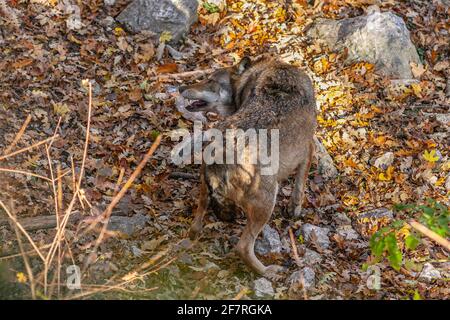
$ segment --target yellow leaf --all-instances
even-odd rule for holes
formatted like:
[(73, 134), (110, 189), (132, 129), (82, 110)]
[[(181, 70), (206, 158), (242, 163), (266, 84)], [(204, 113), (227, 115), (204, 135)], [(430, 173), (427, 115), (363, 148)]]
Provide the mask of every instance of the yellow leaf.
[(386, 171), (387, 172), (381, 172), (378, 177), (380, 181), (388, 181), (392, 180), (392, 176), (394, 169), (394, 167), (390, 165)]
[(161, 33), (159, 40), (160, 43), (164, 43), (168, 42), (172, 39), (172, 35), (170, 31), (165, 31)]
[(54, 105), (53, 103), (53, 108), (54, 112), (58, 115), (63, 116), (69, 112), (70, 112), (70, 110), (66, 103), (56, 103)]
[(421, 91), (422, 93), (422, 89), (420, 85), (420, 84), (413, 83), (412, 85), (411, 83), (411, 87), (414, 93), (417, 97), (422, 98)]
[(438, 187), (444, 184), (446, 180), (446, 178), (444, 177), (439, 178), (436, 182), (435, 185), (436, 186)]
[(433, 163), (439, 160), (440, 158), (438, 154), (437, 156), (437, 152), (436, 149), (434, 149), (429, 152), (426, 149), (423, 155), (424, 159), (429, 162)]
[(124, 29), (120, 27), (116, 27), (114, 30), (114, 34), (117, 36), (121, 36), (125, 35), (125, 33)]
[(20, 283), (25, 283), (27, 282), (27, 278), (25, 274), (21, 272), (19, 272), (16, 274), (17, 280)]
[(442, 164), (441, 169), (441, 170), (446, 171), (450, 170), (450, 161), (446, 161), (446, 162)]

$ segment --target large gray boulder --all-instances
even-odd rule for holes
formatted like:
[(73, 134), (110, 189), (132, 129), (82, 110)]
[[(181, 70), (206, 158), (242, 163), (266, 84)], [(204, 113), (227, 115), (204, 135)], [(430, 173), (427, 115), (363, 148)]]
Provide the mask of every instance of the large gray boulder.
[(321, 19), (315, 23), (307, 32), (309, 37), (323, 41), (331, 51), (343, 51), (346, 47), (348, 50), (347, 64), (359, 61), (364, 61), (372, 63), (376, 66), (377, 71), (393, 78), (402, 79), (407, 79), (413, 77), (411, 70), (410, 63), (420, 64), (420, 60), (415, 47), (410, 38), (410, 34), (402, 18), (391, 12), (380, 12), (377, 7), (371, 7), (366, 15), (341, 20)]
[(171, 42), (176, 42), (180, 40), (182, 36), (188, 32), (191, 25), (197, 21), (197, 16), (198, 0), (133, 0), (120, 14), (116, 19), (132, 32), (149, 31), (153, 32), (159, 36), (164, 32), (169, 32), (171, 36)]

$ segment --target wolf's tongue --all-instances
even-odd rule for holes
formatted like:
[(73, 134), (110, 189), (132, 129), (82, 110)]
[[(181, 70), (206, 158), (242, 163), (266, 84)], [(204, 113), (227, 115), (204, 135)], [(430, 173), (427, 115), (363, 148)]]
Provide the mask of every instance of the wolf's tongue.
[(189, 109), (194, 110), (197, 108), (203, 107), (207, 105), (208, 104), (204, 101), (200, 100), (197, 100), (195, 101), (189, 105), (187, 107), (188, 111)]

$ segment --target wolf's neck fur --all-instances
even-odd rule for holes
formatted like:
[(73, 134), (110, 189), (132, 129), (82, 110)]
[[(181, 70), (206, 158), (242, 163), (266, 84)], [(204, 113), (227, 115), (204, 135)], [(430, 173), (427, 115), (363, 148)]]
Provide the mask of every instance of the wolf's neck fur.
[(248, 69), (241, 75), (236, 79), (232, 79), (233, 91), (234, 94), (233, 99), (237, 111), (240, 108), (255, 92), (256, 85), (261, 74), (264, 70), (266, 68), (266, 64), (257, 62)]

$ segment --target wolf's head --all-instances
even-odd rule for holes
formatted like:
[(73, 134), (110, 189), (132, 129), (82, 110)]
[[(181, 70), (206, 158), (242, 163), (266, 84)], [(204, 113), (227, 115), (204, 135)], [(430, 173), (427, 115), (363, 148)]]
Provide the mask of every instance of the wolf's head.
[(182, 86), (178, 89), (183, 97), (190, 100), (195, 100), (186, 109), (193, 112), (204, 111), (214, 112), (223, 116), (228, 116), (237, 111), (234, 99), (234, 84), (236, 77), (240, 76), (246, 70), (251, 66), (251, 59), (245, 56), (241, 61), (234, 66), (217, 70), (207, 77), (208, 78), (198, 83), (188, 86)]

